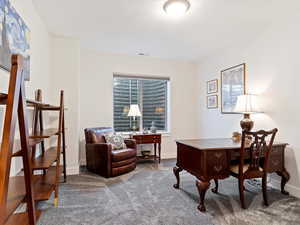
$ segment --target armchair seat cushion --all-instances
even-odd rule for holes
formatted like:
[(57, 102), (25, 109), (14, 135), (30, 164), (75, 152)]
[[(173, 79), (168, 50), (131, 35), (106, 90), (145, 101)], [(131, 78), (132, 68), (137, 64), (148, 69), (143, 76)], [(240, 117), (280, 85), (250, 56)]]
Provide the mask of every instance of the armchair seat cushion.
[(122, 149), (120, 150), (113, 150), (112, 153), (112, 160), (113, 162), (117, 162), (125, 160), (132, 158), (135, 158), (136, 156), (136, 149)]
[(125, 166), (136, 162), (136, 158), (134, 157), (135, 158), (131, 158), (124, 160), (116, 162), (112, 162), (112, 168), (116, 168)]

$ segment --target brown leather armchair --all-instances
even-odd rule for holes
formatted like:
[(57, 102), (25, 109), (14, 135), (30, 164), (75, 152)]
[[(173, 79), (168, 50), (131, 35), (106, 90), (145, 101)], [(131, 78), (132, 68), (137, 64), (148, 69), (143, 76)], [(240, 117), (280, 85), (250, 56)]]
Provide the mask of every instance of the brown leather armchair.
[(105, 177), (107, 178), (117, 176), (131, 171), (136, 168), (136, 144), (135, 140), (125, 139), (126, 149), (116, 150), (112, 150), (111, 144), (107, 144), (104, 137), (105, 134), (113, 132), (113, 129), (109, 127), (99, 127), (97, 128), (89, 128), (85, 129), (86, 149), (86, 153), (87, 169), (90, 171)]

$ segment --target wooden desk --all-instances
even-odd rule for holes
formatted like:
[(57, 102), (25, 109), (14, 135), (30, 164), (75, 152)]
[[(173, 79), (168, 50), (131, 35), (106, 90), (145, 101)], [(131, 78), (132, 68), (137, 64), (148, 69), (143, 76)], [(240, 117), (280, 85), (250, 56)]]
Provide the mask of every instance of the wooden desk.
[[(224, 179), (230, 176), (229, 168), (232, 161), (239, 159), (239, 151), (241, 144), (232, 141), (232, 139), (199, 139), (197, 140), (188, 140), (176, 141), (177, 145), (177, 163), (173, 170), (175, 177), (176, 175), (177, 182), (174, 186), (174, 188), (178, 189), (180, 184), (180, 179), (179, 174), (182, 170), (186, 170), (197, 178), (196, 183), (200, 197), (200, 203), (198, 207), (199, 211), (206, 211), (204, 203), (205, 194), (209, 187), (211, 179)], [(281, 186), (281, 191), (284, 195), (289, 193), (284, 190), (285, 185), (291, 177), (285, 168), (284, 157), (284, 153), (287, 143), (274, 143), (270, 158), (270, 162), (269, 169), (270, 173), (275, 172), (282, 177)]]
[(156, 161), (157, 159), (157, 144), (158, 146), (158, 160), (160, 164), (161, 158), (161, 134), (138, 134), (136, 135), (132, 135), (131, 138), (135, 139), (137, 144), (153, 144), (154, 146), (154, 155), (146, 156), (148, 157), (141, 156), (137, 156), (138, 161), (139, 160), (152, 159)]

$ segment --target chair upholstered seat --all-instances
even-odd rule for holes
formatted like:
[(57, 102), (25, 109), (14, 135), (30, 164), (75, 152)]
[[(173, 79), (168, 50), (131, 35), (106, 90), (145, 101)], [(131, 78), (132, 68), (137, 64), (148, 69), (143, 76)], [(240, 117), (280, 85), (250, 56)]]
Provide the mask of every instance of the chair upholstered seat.
[(128, 149), (112, 150), (112, 161), (114, 162), (118, 162), (124, 160), (126, 160), (131, 158), (135, 158), (137, 153), (136, 150), (137, 149), (132, 149), (126, 148)]
[[(239, 164), (235, 165), (231, 165), (230, 167), (230, 171), (235, 174), (239, 174)], [(244, 164), (243, 169), (243, 173), (245, 173), (249, 168), (249, 164)], [(264, 170), (260, 167), (259, 166), (259, 171), (263, 172), (262, 171)]]

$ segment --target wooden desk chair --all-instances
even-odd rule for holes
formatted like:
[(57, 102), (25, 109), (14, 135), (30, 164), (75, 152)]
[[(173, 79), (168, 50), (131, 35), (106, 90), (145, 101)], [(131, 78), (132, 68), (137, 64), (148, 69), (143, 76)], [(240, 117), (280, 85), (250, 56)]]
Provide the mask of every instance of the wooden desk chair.
[[(256, 132), (250, 132), (244, 131), (242, 134), (242, 139), (240, 151), (240, 157), (239, 164), (230, 166), (231, 175), (239, 179), (239, 190), (241, 206), (245, 210), (244, 189), (244, 179), (262, 178), (262, 187), (264, 203), (268, 207), (267, 190), (267, 176), (269, 165), (269, 160), (271, 153), (274, 140), (278, 129), (275, 129), (268, 131), (261, 130)], [(268, 145), (266, 139), (266, 138), (270, 137)], [(251, 137), (251, 140), (249, 144), (249, 137)], [(216, 183), (217, 186), (217, 180)]]

